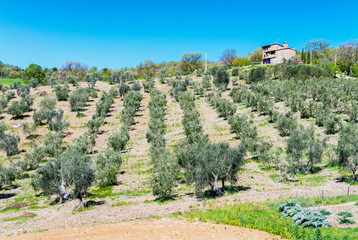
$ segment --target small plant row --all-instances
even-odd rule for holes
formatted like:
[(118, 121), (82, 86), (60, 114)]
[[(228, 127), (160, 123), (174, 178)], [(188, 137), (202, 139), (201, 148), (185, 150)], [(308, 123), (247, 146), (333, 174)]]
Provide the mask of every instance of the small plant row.
[(124, 95), (123, 101), (123, 105), (124, 107), (121, 113), (121, 120), (122, 125), (119, 131), (111, 135), (108, 139), (108, 146), (112, 148), (113, 150), (117, 151), (121, 151), (125, 149), (125, 147), (130, 139), (129, 131), (129, 127), (134, 124), (134, 121), (135, 115), (139, 108), (143, 97), (139, 91), (131, 91)]
[(329, 222), (325, 220), (328, 218), (318, 210), (308, 209), (302, 208), (299, 204), (292, 200), (286, 200), (286, 201), (282, 203), (278, 206), (277, 211), (281, 212), (284, 218), (285, 217), (291, 217), (294, 222), (294, 224), (303, 226), (304, 227), (325, 228), (329, 228), (327, 227), (331, 226)]
[(235, 104), (232, 102), (226, 99), (222, 98), (220, 93), (215, 94), (215, 93), (212, 92), (207, 95), (207, 99), (210, 104), (220, 115), (222, 117), (226, 119), (232, 116), (236, 113), (237, 108)]
[(2, 114), (5, 110), (8, 105), (8, 104), (13, 97), (14, 99), (15, 93), (12, 91), (7, 91), (6, 94), (2, 95), (0, 99), (0, 114)]
[(151, 97), (149, 104), (150, 116), (150, 120), (148, 124), (148, 130), (146, 134), (147, 141), (151, 144), (150, 151), (151, 161), (153, 165), (152, 171), (151, 182), (153, 193), (158, 199), (163, 201), (172, 197), (173, 188), (175, 187), (179, 171), (178, 165), (175, 157), (165, 147), (165, 140), (164, 136), (166, 131), (166, 127), (164, 119), (166, 112), (165, 108), (167, 103), (166, 95), (158, 90), (152, 89), (150, 93)]
[(182, 121), (183, 126), (184, 128), (185, 134), (189, 143), (194, 143), (199, 142), (204, 138), (208, 139), (208, 136), (204, 134), (204, 130), (200, 119), (200, 114), (196, 108), (195, 105), (195, 97), (189, 92), (182, 92), (179, 97), (179, 102), (184, 114)]
[(99, 100), (96, 104), (96, 109), (95, 113), (92, 117), (92, 119), (87, 122), (87, 124), (88, 130), (92, 133), (97, 133), (100, 127), (104, 122), (104, 118), (105, 119), (110, 110), (111, 105), (114, 103), (114, 98), (118, 95), (118, 91), (116, 88), (112, 88), (107, 92), (103, 91), (101, 96)]
[(235, 87), (230, 91), (229, 95), (233, 100), (236, 103), (242, 103), (249, 107), (250, 107), (255, 111), (257, 111), (264, 114), (268, 114), (272, 112), (274, 103), (269, 98), (264, 95), (260, 94), (258, 94), (250, 90), (248, 86), (244, 84), (240, 84), (240, 87)]
[[(180, 94), (180, 105), (184, 112), (183, 122), (186, 138), (182, 143), (177, 146), (176, 152), (178, 163), (184, 170), (185, 179), (187, 183), (195, 185), (196, 195), (198, 197), (212, 197), (221, 196), (225, 190), (225, 182), (228, 181), (233, 184), (237, 182), (237, 173), (244, 164), (244, 157), (246, 153), (246, 148), (241, 144), (234, 148), (230, 147), (228, 143), (223, 142), (215, 143), (211, 143), (209, 140), (208, 135), (205, 135), (200, 119), (200, 114), (196, 109), (194, 96), (188, 92)], [(210, 190), (206, 193), (205, 191), (206, 186), (210, 186)], [(218, 185), (220, 181), (222, 185), (220, 189)]]

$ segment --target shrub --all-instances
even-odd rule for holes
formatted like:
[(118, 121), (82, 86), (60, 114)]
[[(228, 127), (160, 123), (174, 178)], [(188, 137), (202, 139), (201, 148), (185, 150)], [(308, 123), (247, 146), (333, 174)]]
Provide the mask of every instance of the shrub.
[(214, 80), (213, 82), (216, 87), (221, 90), (225, 90), (226, 89), (228, 84), (230, 80), (229, 74), (227, 70), (224, 68), (220, 68), (216, 71), (215, 75)]
[(103, 154), (99, 154), (97, 158), (96, 164), (96, 168), (97, 172), (96, 177), (100, 187), (111, 186), (117, 183), (117, 175), (118, 175), (120, 171), (120, 167), (122, 163), (122, 159), (119, 152), (109, 149)]
[(339, 138), (336, 150), (337, 156), (337, 163), (342, 167), (346, 169), (352, 173), (352, 177), (353, 181), (354, 181), (358, 180), (357, 175), (356, 177), (356, 172), (358, 168), (358, 160), (356, 156), (358, 155), (358, 129), (357, 124), (351, 123), (350, 123), (343, 127), (340, 133), (339, 134)]
[(57, 102), (55, 98), (52, 98), (46, 97), (40, 101), (40, 107), (43, 109), (54, 110), (56, 106), (56, 104)]
[(30, 153), (26, 153), (22, 162), (21, 160), (19, 164), (23, 171), (33, 170), (37, 168), (41, 162), (42, 161), (44, 160), (45, 154), (43, 147), (39, 146), (35, 143), (32, 146), (32, 150)]
[(258, 68), (254, 68), (249, 71), (247, 82), (250, 84), (251, 83), (256, 83), (265, 80), (266, 74), (266, 68), (264, 67), (256, 67)]
[(19, 101), (13, 101), (11, 105), (8, 107), (7, 112), (9, 114), (15, 117), (15, 118), (19, 118), (20, 117), (25, 113), (29, 111), (30, 111), (30, 106), (31, 106), (27, 100), (28, 99), (23, 98)]
[(353, 224), (357, 223), (353, 220), (348, 218), (354, 217), (353, 216), (352, 213), (344, 211), (342, 212), (340, 212), (336, 215), (341, 216), (341, 217), (336, 220), (339, 221), (339, 224), (344, 224), (346, 225)]
[(171, 155), (168, 151), (164, 151), (158, 155), (155, 160), (152, 174), (151, 179), (151, 184), (153, 191), (153, 195), (158, 196), (159, 200), (164, 200), (172, 197), (172, 189), (175, 187), (178, 176), (180, 170), (175, 157)]
[(143, 83), (142, 84), (145, 91), (146, 92), (150, 92), (154, 87), (155, 82), (153, 78), (151, 77), (147, 77)]
[(141, 86), (139, 82), (135, 82), (132, 87), (132, 91), (140, 91), (142, 87)]
[(58, 85), (55, 86), (55, 91), (56, 97), (58, 101), (67, 101), (69, 96), (69, 88), (67, 84), (62, 85), (64, 86)]
[(211, 87), (211, 77), (208, 75), (207, 75), (203, 77), (202, 80), (202, 87), (205, 89), (210, 89)]
[(17, 170), (15, 166), (13, 165), (8, 166), (10, 167), (5, 167), (1, 165), (0, 166), (0, 189), (6, 184), (11, 184), (15, 179), (17, 174)]
[(238, 76), (240, 71), (240, 68), (236, 68), (238, 67), (232, 69), (232, 76)]
[(119, 87), (119, 93), (121, 97), (122, 97), (130, 91), (130, 86), (124, 83), (121, 83)]
[(20, 140), (19, 136), (10, 134), (1, 134), (0, 137), (0, 149), (4, 150), (6, 152), (7, 156), (11, 156), (17, 154), (18, 152), (18, 144), (20, 141)]
[(276, 122), (278, 130), (279, 130), (281, 136), (289, 136), (293, 130), (297, 128), (298, 125), (297, 120), (293, 115), (293, 113), (291, 112), (287, 112), (287, 113), (279, 115), (279, 116)]
[(66, 76), (65, 82), (69, 84), (73, 84), (73, 86), (77, 86), (79, 81), (78, 77), (71, 75), (67, 75), (69, 76)]
[(108, 139), (108, 145), (116, 151), (123, 151), (128, 142), (130, 138), (128, 130), (125, 126), (122, 126), (119, 132), (112, 134)]
[(33, 88), (36, 88), (39, 84), (40, 83), (38, 79), (37, 78), (33, 78), (29, 81), (29, 85)]
[(220, 113), (220, 115), (226, 119), (227, 118), (234, 115), (236, 113), (236, 109), (237, 109), (236, 105), (232, 102), (223, 98), (218, 94), (214, 96), (209, 98), (209, 101), (212, 106)]
[(87, 90), (82, 88), (78, 88), (80, 89), (77, 89), (70, 95), (69, 100), (71, 111), (78, 112), (84, 107), (89, 97), (89, 94)]
[(57, 155), (62, 152), (62, 146), (61, 148), (63, 136), (62, 133), (56, 132), (58, 133), (48, 133), (45, 135), (43, 149), (44, 147), (44, 153), (48, 156), (53, 157)]
[(327, 134), (334, 134), (338, 132), (341, 127), (341, 119), (337, 116), (334, 114), (332, 113), (327, 116), (326, 114), (326, 120), (324, 121), (324, 125)]
[[(237, 174), (244, 163), (244, 158), (246, 151), (245, 147), (241, 145), (235, 148), (230, 148), (228, 143), (221, 142), (217, 143), (199, 142), (197, 144), (185, 145), (180, 145), (177, 150), (177, 156), (179, 164), (186, 169), (186, 178), (188, 182), (194, 182), (196, 187), (196, 192), (197, 196), (201, 196), (204, 189), (208, 184), (211, 188), (210, 196), (217, 196), (222, 194), (222, 190), (225, 190), (225, 181), (227, 180), (234, 184), (237, 180)], [(221, 180), (222, 185), (222, 189), (218, 189), (218, 184)]]
[(102, 117), (92, 117), (92, 119), (88, 121), (86, 125), (91, 133), (98, 132), (99, 129), (104, 122), (104, 118)]

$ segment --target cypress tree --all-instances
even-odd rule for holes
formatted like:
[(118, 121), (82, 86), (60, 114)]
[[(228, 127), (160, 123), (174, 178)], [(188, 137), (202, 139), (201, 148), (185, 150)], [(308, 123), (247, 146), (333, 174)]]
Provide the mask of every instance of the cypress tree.
[(302, 59), (303, 63), (306, 63), (306, 53), (304, 52), (304, 48), (302, 48), (301, 57), (301, 61)]

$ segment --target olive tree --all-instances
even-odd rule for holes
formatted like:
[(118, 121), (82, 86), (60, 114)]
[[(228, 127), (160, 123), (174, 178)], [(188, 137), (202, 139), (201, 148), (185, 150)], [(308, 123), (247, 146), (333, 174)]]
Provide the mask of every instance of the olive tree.
[(119, 152), (115, 151), (111, 149), (107, 149), (104, 154), (99, 154), (96, 161), (96, 177), (98, 184), (102, 187), (109, 186), (113, 185), (117, 183), (117, 175), (118, 175), (120, 171), (120, 167), (122, 163), (122, 159)]

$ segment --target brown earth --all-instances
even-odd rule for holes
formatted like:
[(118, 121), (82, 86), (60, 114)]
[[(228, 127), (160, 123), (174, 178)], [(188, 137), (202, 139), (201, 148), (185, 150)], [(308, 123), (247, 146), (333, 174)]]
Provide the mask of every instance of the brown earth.
[(260, 240), (283, 239), (278, 236), (275, 236), (268, 233), (256, 230), (226, 225), (207, 223), (196, 221), (192, 221), (190, 222), (184, 219), (177, 219), (166, 218), (162, 219), (152, 219), (128, 221), (114, 224), (104, 224), (87, 227), (81, 227), (55, 230), (44, 232), (35, 233), (6, 238), (7, 239), (40, 240), (53, 239), (51, 240), (74, 239), (131, 239), (135, 240), (142, 239), (219, 239), (227, 240), (231, 239), (246, 240)]

